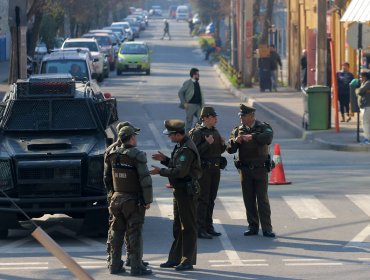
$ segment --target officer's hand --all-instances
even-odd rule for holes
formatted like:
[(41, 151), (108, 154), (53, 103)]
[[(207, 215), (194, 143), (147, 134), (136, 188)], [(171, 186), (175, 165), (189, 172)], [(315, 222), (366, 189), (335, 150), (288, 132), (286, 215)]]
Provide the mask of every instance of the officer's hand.
[(243, 140), (243, 135), (238, 135), (236, 139), (235, 138), (235, 142), (236, 142), (240, 144), (241, 144)]
[(189, 104), (190, 103), (186, 103), (185, 101), (184, 106), (184, 108), (187, 109)]
[(152, 159), (159, 161), (163, 161), (167, 158), (166, 157), (163, 153), (162, 154), (159, 150), (158, 153), (152, 155)]
[(151, 172), (148, 172), (152, 175), (156, 175), (160, 173), (160, 168), (156, 166), (152, 165), (153, 169), (149, 171)]
[(248, 141), (252, 141), (252, 136), (253, 138), (252, 134), (246, 134), (248, 135), (243, 135), (243, 141), (250, 142)]
[(150, 204), (145, 204), (143, 207), (148, 210), (149, 208), (150, 210)]
[(214, 141), (213, 135), (208, 135), (210, 136), (205, 136), (205, 140), (209, 143), (207, 144), (212, 144)]

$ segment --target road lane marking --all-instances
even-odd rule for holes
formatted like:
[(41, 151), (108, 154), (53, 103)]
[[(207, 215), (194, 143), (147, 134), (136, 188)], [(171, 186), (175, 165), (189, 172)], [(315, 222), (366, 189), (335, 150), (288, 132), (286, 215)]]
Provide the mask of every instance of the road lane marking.
[(171, 197), (158, 197), (154, 200), (157, 204), (161, 214), (161, 217), (165, 217), (168, 218), (173, 219), (173, 198)]
[(312, 259), (304, 258), (296, 258), (294, 259), (282, 259), (282, 262), (283, 260), (285, 266), (340, 266), (344, 264), (340, 262), (331, 261), (333, 260), (328, 261), (324, 259), (318, 259), (310, 258)]
[(149, 122), (148, 125), (158, 145), (162, 151), (167, 150), (167, 146), (164, 140), (163, 141), (164, 136), (161, 132), (160, 134), (158, 130), (156, 127), (153, 122)]
[[(232, 266), (243, 266), (243, 264), (240, 258), (232, 244), (226, 232), (219, 219), (214, 219), (214, 226), (216, 227), (216, 231), (220, 232), (222, 236), (219, 236), (219, 240), (220, 240), (223, 247), (224, 251), (228, 258)], [(216, 265), (210, 265), (213, 266), (218, 266)]]
[(370, 195), (346, 195), (353, 203), (363, 211), (366, 215), (370, 217)]
[(370, 248), (370, 242), (364, 242), (370, 235), (370, 225), (368, 225), (360, 232), (350, 241), (344, 246), (346, 247), (365, 248)]
[(40, 266), (41, 267), (34, 266), (32, 267), (0, 267), (0, 270), (48, 270), (49, 268), (50, 267), (46, 267)]
[(306, 196), (283, 196), (283, 198), (291, 209), (295, 212), (298, 217), (302, 219), (312, 219), (331, 218), (335, 218), (336, 216), (318, 200), (315, 196), (308, 195)]
[(48, 262), (13, 262), (11, 263), (0, 263), (0, 266), (9, 266), (26, 265), (48, 265)]
[(238, 219), (246, 219), (246, 215), (245, 208), (243, 200), (241, 196), (219, 196), (218, 198), (221, 202), (224, 207), (230, 218), (235, 220)]

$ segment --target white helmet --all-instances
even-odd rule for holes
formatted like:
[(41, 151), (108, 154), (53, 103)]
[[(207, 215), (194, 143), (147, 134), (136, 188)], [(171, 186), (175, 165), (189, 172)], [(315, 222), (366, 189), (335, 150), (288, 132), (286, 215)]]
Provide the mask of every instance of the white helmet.
[(165, 22), (167, 22), (167, 19), (162, 20)]

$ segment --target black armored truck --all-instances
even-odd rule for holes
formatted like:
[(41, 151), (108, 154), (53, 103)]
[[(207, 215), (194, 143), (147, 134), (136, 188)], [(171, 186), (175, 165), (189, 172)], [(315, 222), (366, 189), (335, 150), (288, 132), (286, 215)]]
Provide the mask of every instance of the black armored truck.
[(106, 224), (108, 218), (107, 207), (107, 199), (103, 181), (103, 171), (104, 167), (103, 158), (106, 146), (117, 138), (115, 127), (118, 117), (116, 100), (103, 94), (98, 87), (90, 82), (76, 82), (70, 74), (49, 74), (32, 76), (26, 80), (19, 80), (13, 85), (0, 104), (0, 238), (7, 238), (9, 229), (22, 227), (20, 222), (27, 219), (15, 206), (11, 201), (12, 200), (31, 218), (41, 217), (45, 214), (65, 214), (74, 218), (84, 218), (84, 225), (88, 228), (106, 231)]

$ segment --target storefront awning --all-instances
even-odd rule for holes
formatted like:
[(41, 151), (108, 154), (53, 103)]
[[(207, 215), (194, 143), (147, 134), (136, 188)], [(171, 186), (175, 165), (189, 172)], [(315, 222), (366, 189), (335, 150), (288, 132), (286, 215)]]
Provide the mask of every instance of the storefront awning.
[(340, 20), (340, 21), (345, 22), (370, 22), (370, 0), (352, 0), (344, 14)]

